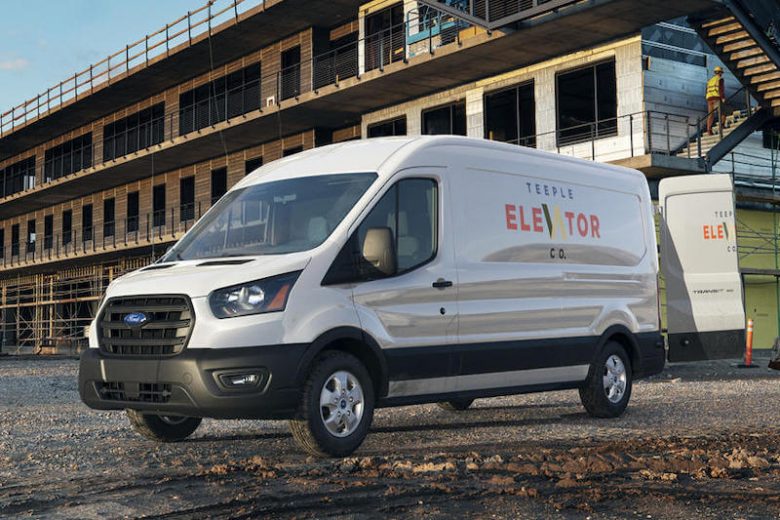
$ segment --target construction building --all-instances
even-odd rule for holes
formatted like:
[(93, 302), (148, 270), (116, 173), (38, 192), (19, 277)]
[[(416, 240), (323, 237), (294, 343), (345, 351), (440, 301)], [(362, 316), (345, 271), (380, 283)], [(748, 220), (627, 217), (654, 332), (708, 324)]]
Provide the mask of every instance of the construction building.
[[(449, 133), (498, 140), (579, 157), (629, 166), (644, 171), (653, 186), (664, 176), (725, 172), (732, 174), (738, 189), (738, 234), (747, 313), (756, 320), (756, 347), (769, 347), (777, 335), (780, 312), (777, 194), (778, 122), (780, 115), (780, 54), (773, 32), (780, 24), (778, 0), (437, 0), (329, 0), (214, 0), (0, 115), (0, 327), (4, 352), (83, 347), (86, 329), (110, 280), (155, 260), (236, 182), (261, 165), (313, 147), (346, 140), (381, 136)], [(715, 136), (706, 135), (705, 85), (715, 65), (726, 67), (728, 125), (715, 124)]]

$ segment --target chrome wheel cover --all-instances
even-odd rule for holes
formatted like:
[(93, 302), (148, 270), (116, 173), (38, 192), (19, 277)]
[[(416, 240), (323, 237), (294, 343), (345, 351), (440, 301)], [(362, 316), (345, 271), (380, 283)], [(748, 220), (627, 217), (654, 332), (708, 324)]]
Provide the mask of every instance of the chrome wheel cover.
[(360, 383), (356, 376), (347, 371), (341, 370), (330, 375), (323, 386), (320, 396), (320, 413), (321, 419), (328, 432), (336, 437), (347, 437), (355, 431), (362, 421), (364, 410), (364, 394)]
[(619, 356), (613, 354), (608, 357), (605, 364), (603, 376), (603, 385), (606, 397), (611, 403), (616, 404), (620, 402), (624, 397), (627, 385), (627, 373), (625, 365)]

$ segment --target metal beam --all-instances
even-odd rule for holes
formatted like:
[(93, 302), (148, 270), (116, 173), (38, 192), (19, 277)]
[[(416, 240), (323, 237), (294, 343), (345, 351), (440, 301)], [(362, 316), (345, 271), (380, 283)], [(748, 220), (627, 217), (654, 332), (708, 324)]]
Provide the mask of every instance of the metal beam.
[(711, 148), (706, 157), (706, 167), (709, 172), (714, 165), (737, 146), (745, 139), (754, 132), (757, 131), (774, 118), (770, 110), (765, 108), (761, 108), (738, 126), (712, 148)]
[(764, 32), (756, 23), (750, 12), (745, 4), (745, 0), (723, 0), (725, 4), (755, 42), (766, 54), (775, 65), (780, 69), (780, 52), (768, 38)]
[[(582, 0), (532, 0), (530, 7), (522, 8), (523, 3), (512, 0), (484, 0), (484, 7), (478, 10), (474, 6), (474, 0), (469, 0), (470, 10), (465, 11), (455, 6), (446, 4), (436, 0), (420, 0), (420, 2), (433, 8), (464, 20), (488, 30), (496, 30), (544, 14), (554, 12), (569, 5), (582, 3)], [(508, 13), (513, 13), (494, 18), (495, 13)]]

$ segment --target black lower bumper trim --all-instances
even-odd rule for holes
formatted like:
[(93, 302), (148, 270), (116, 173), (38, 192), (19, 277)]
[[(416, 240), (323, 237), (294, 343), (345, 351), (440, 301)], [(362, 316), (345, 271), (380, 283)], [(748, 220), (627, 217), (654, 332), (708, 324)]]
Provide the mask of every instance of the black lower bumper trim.
[(668, 334), (669, 348), (669, 362), (675, 362), (726, 359), (740, 359), (745, 351), (745, 329), (736, 330), (730, 330), (706, 332), (672, 333)]
[(648, 377), (662, 372), (664, 368), (666, 359), (666, 352), (663, 338), (660, 332), (653, 332), (649, 333), (641, 333), (636, 335), (639, 351), (639, 366), (635, 368), (634, 378), (639, 378)]
[[(82, 400), (91, 408), (103, 410), (119, 410), (128, 408), (156, 413), (227, 419), (270, 419), (291, 417), (298, 403), (301, 389), (295, 383), (299, 361), (308, 345), (292, 344), (257, 347), (222, 349), (188, 349), (176, 356), (164, 358), (135, 358), (107, 356), (94, 349), (89, 349), (81, 355), (79, 375), (79, 389)], [(228, 388), (219, 375), (247, 372), (258, 374), (258, 383), (248, 388)]]

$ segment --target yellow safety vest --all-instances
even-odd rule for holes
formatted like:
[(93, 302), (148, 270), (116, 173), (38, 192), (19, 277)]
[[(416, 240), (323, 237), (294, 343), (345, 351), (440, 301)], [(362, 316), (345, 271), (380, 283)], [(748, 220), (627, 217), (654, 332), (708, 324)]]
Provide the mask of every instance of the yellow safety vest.
[(707, 84), (706, 95), (706, 99), (719, 98), (721, 97), (720, 88), (720, 83), (721, 79), (717, 74), (708, 80)]

